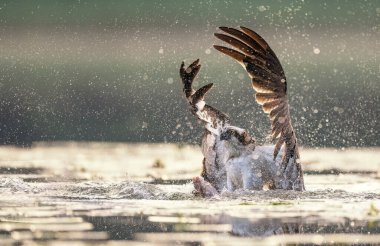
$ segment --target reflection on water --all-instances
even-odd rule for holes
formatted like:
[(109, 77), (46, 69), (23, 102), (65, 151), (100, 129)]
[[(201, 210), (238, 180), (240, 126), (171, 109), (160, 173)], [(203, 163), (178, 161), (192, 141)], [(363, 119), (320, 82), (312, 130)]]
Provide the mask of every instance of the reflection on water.
[(91, 222), (94, 226), (94, 231), (107, 231), (109, 235), (110, 239), (120, 240), (125, 239), (129, 240), (136, 239), (136, 233), (179, 232), (226, 233), (237, 236), (252, 237), (267, 237), (272, 235), (289, 234), (337, 234), (341, 233), (364, 234), (379, 234), (380, 230), (378, 226), (379, 221), (352, 220), (345, 218), (338, 221), (330, 221), (314, 216), (286, 218), (280, 219), (267, 218), (255, 220), (251, 220), (243, 218), (226, 216), (216, 216), (212, 218), (199, 218), (199, 223), (183, 223), (179, 220), (175, 223), (172, 222), (172, 216), (162, 217), (162, 221), (158, 222), (149, 220), (149, 216), (142, 215), (140, 216), (92, 217), (85, 217), (85, 220)]
[[(192, 195), (191, 177), (199, 173), (199, 167), (191, 163), (198, 163), (197, 149), (184, 147), (180, 149), (165, 145), (166, 152), (162, 152), (159, 146), (149, 146), (155, 155), (149, 156), (134, 146), (126, 145), (100, 144), (80, 147), (81, 151), (75, 152), (79, 145), (46, 146), (29, 150), (19, 149), (0, 149), (0, 245), (122, 245), (127, 242), (139, 245), (149, 244), (222, 245), (244, 245), (261, 244), (266, 245), (301, 244), (348, 244), (357, 243), (376, 246), (380, 240), (380, 185), (376, 166), (366, 164), (365, 160), (375, 160), (376, 152), (348, 152), (355, 158), (363, 160), (360, 166), (348, 165), (340, 155), (347, 155), (336, 151), (322, 155), (323, 163), (306, 150), (304, 154), (312, 164), (305, 166), (307, 192), (285, 191), (247, 191), (223, 192), (219, 197), (211, 199), (201, 199)], [(154, 162), (159, 158), (165, 165), (160, 168), (155, 167)], [(131, 163), (131, 159), (140, 165), (120, 165), (120, 163)], [(327, 164), (330, 157), (334, 166)], [(63, 151), (71, 155), (60, 155)]]
[[(120, 240), (147, 241), (153, 243), (158, 242), (168, 244), (175, 242), (201, 244), (212, 241), (216, 242), (222, 238), (227, 239), (231, 242), (270, 242), (275, 243), (279, 235), (282, 235), (282, 243), (292, 243), (297, 238), (293, 237), (300, 234), (302, 239), (307, 243), (325, 243), (332, 239), (337, 243), (352, 243), (352, 234), (361, 239), (360, 243), (373, 243), (380, 239), (379, 219), (369, 220), (358, 220), (346, 218), (332, 219), (331, 220), (317, 216), (306, 216), (275, 218), (268, 217), (264, 218), (252, 219), (224, 214), (202, 215), (195, 213), (190, 217), (179, 214), (167, 214), (158, 216), (156, 212), (137, 215), (123, 215), (128, 212), (128, 207), (119, 207), (123, 203), (116, 204), (112, 207), (77, 202), (73, 203), (72, 210), (69, 201), (68, 206), (63, 207), (61, 201), (49, 206), (27, 207), (2, 206), (0, 212), (1, 217), (0, 224), (0, 239), (1, 245), (8, 243), (26, 243), (32, 240), (37, 241), (78, 240), (90, 244), (94, 241), (110, 242), (110, 240)], [(306, 238), (302, 236), (312, 234), (314, 237)], [(339, 237), (342, 234), (349, 234), (346, 238)], [(162, 236), (167, 234), (172, 236)]]

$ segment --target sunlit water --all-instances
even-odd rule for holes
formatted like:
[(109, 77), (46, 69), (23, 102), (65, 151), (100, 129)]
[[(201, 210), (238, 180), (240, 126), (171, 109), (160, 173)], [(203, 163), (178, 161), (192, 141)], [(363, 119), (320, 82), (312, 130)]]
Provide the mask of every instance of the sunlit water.
[(52, 144), (40, 143), (29, 149), (0, 147), (0, 245), (28, 245), (43, 244), (64, 245), (125, 244), (125, 240), (135, 244), (170, 244), (215, 245), (254, 244), (273, 245), (299, 243), (304, 244), (343, 243), (378, 244), (380, 240), (380, 184), (379, 180), (380, 158), (380, 149), (351, 149), (345, 150), (323, 149), (303, 149), (301, 154), (305, 169), (306, 192), (282, 191), (247, 191), (223, 192), (218, 198), (202, 199), (192, 195), (191, 177), (200, 174), (202, 156), (198, 147), (170, 145), (144, 145), (97, 143), (58, 143)]

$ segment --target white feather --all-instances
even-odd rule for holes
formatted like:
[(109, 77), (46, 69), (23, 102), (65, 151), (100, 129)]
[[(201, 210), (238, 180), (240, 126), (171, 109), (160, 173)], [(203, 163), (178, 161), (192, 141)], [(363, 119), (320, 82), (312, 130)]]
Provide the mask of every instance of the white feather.
[(218, 129), (213, 128), (211, 124), (209, 122), (206, 126), (206, 129), (215, 135), (219, 136), (220, 134), (218, 130)]
[(206, 102), (202, 100), (200, 101), (199, 102), (195, 104), (198, 110), (201, 111), (202, 111), (206, 103), (204, 103)]

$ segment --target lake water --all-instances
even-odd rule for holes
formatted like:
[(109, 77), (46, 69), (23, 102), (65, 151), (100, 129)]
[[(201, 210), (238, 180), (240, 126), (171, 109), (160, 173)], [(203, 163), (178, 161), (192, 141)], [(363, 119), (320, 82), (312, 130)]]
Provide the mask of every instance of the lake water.
[(0, 146), (0, 245), (123, 245), (127, 242), (133, 245), (157, 244), (168, 245), (176, 244), (195, 245), (238, 245), (323, 244), (350, 244), (379, 245), (380, 239), (380, 153), (379, 148), (359, 149), (301, 149), (301, 155), (305, 170), (306, 192), (282, 191), (247, 191), (223, 192), (218, 198), (204, 199), (192, 195), (191, 178), (200, 174), (202, 156), (198, 147), (169, 144), (136, 144), (63, 142), (59, 143), (38, 143), (29, 149)]

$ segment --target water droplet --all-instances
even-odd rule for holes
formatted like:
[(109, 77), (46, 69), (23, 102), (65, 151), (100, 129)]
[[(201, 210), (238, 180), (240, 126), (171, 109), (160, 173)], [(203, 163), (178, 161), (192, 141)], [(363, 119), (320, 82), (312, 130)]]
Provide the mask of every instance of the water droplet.
[(264, 6), (262, 5), (258, 7), (258, 9), (261, 13), (262, 12), (266, 10), (268, 9)]

